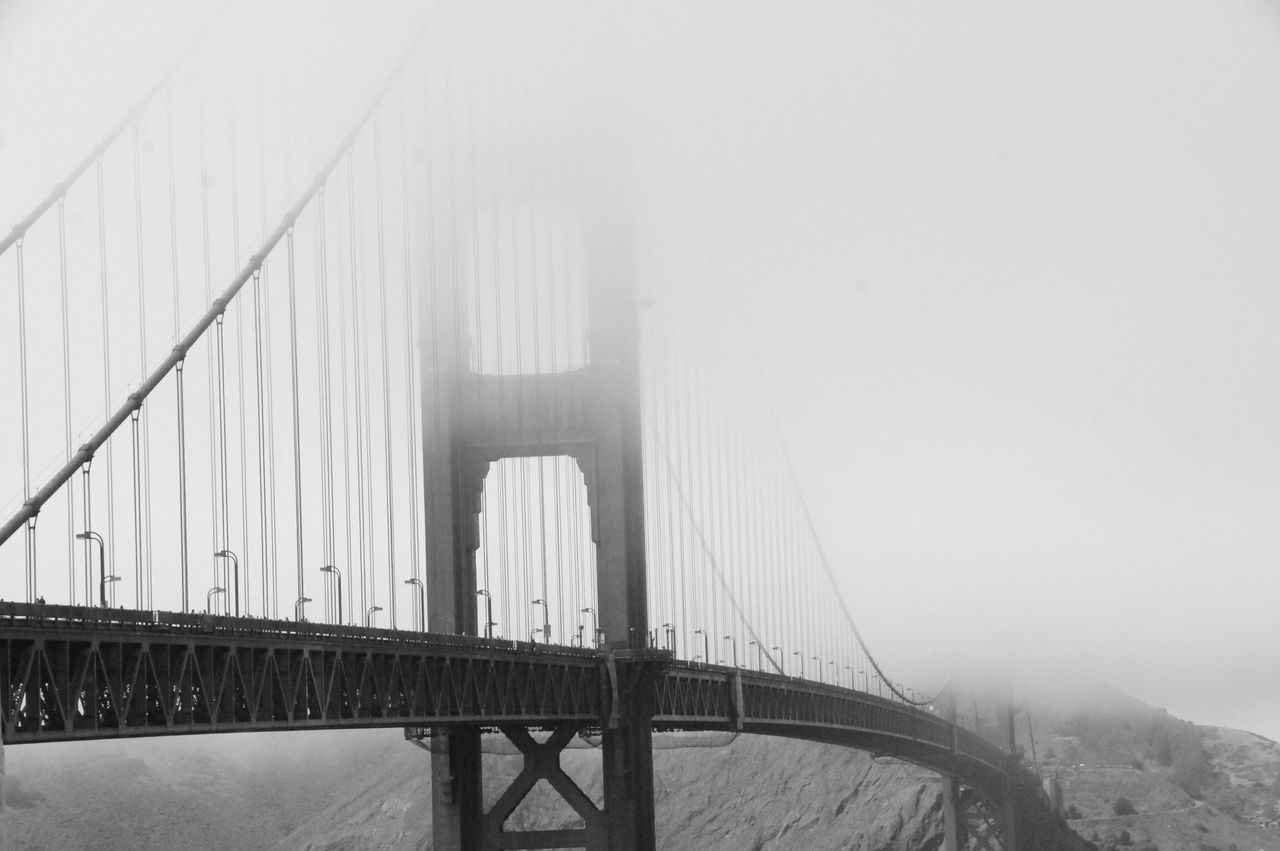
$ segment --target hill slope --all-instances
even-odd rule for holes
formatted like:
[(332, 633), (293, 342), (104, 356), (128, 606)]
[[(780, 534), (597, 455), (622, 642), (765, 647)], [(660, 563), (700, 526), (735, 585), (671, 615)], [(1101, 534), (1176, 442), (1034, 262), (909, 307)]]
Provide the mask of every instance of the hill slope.
[[(164, 848), (412, 849), (429, 847), (430, 823), (429, 755), (405, 743), (398, 729), (195, 737), (163, 740), (110, 741), (8, 748), (6, 824), (11, 848)], [(926, 849), (938, 847), (941, 826), (940, 787), (928, 772), (895, 762), (875, 762), (865, 753), (802, 743), (743, 736), (725, 747), (666, 750), (654, 754), (660, 847), (747, 849)], [(549, 789), (539, 787), (513, 817), (516, 827), (566, 824), (572, 817)], [(563, 756), (567, 771), (599, 802), (598, 752), (574, 749)], [(487, 756), (486, 796), (491, 804), (502, 782), (518, 768), (516, 758)]]

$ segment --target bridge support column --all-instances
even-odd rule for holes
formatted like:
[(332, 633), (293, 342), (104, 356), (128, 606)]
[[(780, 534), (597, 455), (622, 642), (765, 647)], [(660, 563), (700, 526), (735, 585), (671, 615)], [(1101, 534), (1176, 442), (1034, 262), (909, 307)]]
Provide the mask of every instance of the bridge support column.
[(1001, 824), (1003, 851), (1016, 851), (1017, 845), (1016, 829), (1017, 813), (1017, 770), (1021, 755), (1016, 738), (1016, 713), (1011, 693), (1006, 693), (1004, 702), (1000, 710), (1000, 721), (1006, 737), (1006, 747), (1009, 754), (1009, 764), (1003, 784), (1001, 810), (999, 816)]
[(439, 851), (471, 851), (478, 848), (483, 806), (480, 728), (467, 726), (452, 728), (446, 731), (433, 731), (431, 742), (431, 780), (433, 815), (433, 848)]
[(943, 851), (961, 851), (962, 845), (961, 833), (964, 817), (959, 780), (956, 776), (945, 775), (941, 778), (943, 786), (942, 803), (944, 820)]
[(607, 725), (603, 732), (603, 775), (605, 807), (609, 817), (608, 850), (613, 851), (653, 851), (656, 847), (656, 827), (654, 801), (652, 732), (652, 719), (654, 711), (654, 686), (651, 674), (641, 673), (633, 681), (620, 684), (615, 706), (618, 710), (615, 724)]

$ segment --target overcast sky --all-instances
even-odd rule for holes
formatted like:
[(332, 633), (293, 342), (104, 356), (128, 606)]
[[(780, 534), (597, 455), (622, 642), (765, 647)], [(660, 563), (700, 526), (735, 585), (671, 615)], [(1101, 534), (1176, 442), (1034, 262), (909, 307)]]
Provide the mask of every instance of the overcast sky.
[[(1280, 4), (1258, 0), (1065, 4), (668, 3), (617, 12), (613, 35), (633, 52), (636, 70), (626, 106), (636, 132), (641, 280), (646, 292), (699, 315), (709, 337), (746, 353), (743, 364), (760, 371), (826, 546), (870, 643), (890, 666), (924, 669), (939, 652), (1014, 656), (1020, 664), (1078, 667), (1187, 719), (1280, 734), (1280, 266)], [(99, 6), (65, 1), (0, 5), (0, 229), (15, 221), (147, 80), (191, 22), (164, 4), (112, 4), (110, 21)], [(599, 37), (602, 13), (575, 29), (559, 3), (537, 22), (561, 40)]]

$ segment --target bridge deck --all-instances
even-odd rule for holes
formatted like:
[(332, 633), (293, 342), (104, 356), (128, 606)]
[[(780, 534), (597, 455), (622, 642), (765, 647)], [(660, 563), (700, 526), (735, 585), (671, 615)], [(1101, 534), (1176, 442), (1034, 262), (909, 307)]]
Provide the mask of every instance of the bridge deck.
[(0, 707), (6, 744), (57, 740), (283, 729), (514, 723), (537, 727), (573, 722), (591, 730), (614, 723), (619, 688), (653, 687), (654, 729), (739, 731), (835, 743), (893, 756), (982, 782), (996, 781), (1007, 769), (1008, 757), (1000, 748), (930, 713), (854, 690), (779, 675), (679, 661), (659, 650), (619, 654), (555, 645), (301, 622), (100, 608), (0, 603)]

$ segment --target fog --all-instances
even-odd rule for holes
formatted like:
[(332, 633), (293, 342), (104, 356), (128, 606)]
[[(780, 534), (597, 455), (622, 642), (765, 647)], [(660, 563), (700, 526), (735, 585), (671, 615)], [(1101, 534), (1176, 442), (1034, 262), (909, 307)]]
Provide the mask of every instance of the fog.
[[(680, 318), (757, 390), (746, 419), (776, 419), (822, 541), (864, 635), (888, 668), (921, 678), (963, 665), (1083, 671), (1196, 723), (1237, 726), (1280, 739), (1280, 336), (1280, 10), (1271, 2), (1161, 2), (955, 6), (853, 3), (444, 5), (431, 44), (516, 81), (533, 65), (574, 89), (558, 132), (593, 138), (602, 115), (620, 136), (634, 193), (639, 284), (645, 301)], [(191, 8), (155, 3), (27, 3), (0, 5), (0, 228), (20, 220), (202, 24)], [(315, 84), (299, 101), (335, 107), (325, 131), (349, 121), (349, 109), (418, 20), (417, 8), (268, 3), (239, 8), (241, 16), (303, 35), (282, 38), (261, 71)], [(296, 157), (295, 189), (328, 145), (321, 130)], [(0, 501), (21, 489), (4, 480)]]

